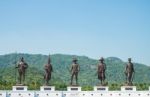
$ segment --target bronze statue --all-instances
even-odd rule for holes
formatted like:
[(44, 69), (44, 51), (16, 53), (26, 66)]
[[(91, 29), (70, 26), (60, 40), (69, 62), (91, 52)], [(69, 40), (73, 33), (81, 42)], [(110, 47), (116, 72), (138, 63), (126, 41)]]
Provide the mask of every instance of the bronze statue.
[(44, 77), (45, 81), (45, 85), (48, 85), (49, 84), (49, 80), (51, 80), (51, 75), (53, 71), (53, 68), (51, 63), (50, 56), (48, 58), (48, 64), (45, 65), (45, 73)]
[(73, 80), (74, 76), (76, 80), (76, 84), (74, 85), (78, 85), (78, 73), (80, 69), (79, 64), (76, 62), (78, 61), (75, 57), (73, 60), (73, 64), (71, 66), (71, 83), (69, 84), (73, 85)]
[(23, 56), (20, 60), (20, 61), (17, 66), (16, 68), (18, 68), (19, 78), (19, 84), (24, 84), (25, 78), (26, 69), (28, 68), (28, 64), (25, 62)]
[(104, 58), (102, 57), (103, 58), (99, 59), (100, 64), (99, 62), (97, 71), (98, 75), (98, 79), (101, 81), (101, 85), (105, 85), (105, 78), (106, 64), (104, 62)]
[(132, 62), (131, 63), (131, 58), (128, 58), (128, 62), (125, 68), (126, 81), (127, 85), (132, 85), (133, 80), (134, 76), (134, 71), (135, 73), (134, 68), (134, 66)]

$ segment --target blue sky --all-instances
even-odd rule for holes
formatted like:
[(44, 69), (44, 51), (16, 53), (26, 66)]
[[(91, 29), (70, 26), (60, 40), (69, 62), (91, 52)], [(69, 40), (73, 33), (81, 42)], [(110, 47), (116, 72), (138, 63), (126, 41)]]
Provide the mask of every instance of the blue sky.
[(0, 54), (4, 54), (16, 52), (26, 53), (41, 54), (50, 54), (60, 53), (64, 54), (85, 55), (91, 58), (99, 59), (101, 56), (106, 57), (115, 56), (120, 58), (125, 61), (129, 57), (133, 58), (133, 61), (150, 65), (150, 51), (149, 53), (150, 47), (150, 0), (1, 0), (0, 3)]

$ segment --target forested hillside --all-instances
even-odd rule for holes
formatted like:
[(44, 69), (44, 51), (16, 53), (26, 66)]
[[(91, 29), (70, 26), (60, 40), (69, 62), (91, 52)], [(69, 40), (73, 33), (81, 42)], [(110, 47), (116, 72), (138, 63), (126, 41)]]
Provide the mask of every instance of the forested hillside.
[[(6, 88), (7, 89), (11, 89), (11, 86), (15, 84), (15, 80), (17, 80), (16, 74), (17, 75), (18, 74), (17, 70), (15, 68), (16, 63), (20, 60), (20, 57), (24, 57), (25, 60), (29, 65), (26, 76), (26, 84), (28, 84), (31, 90), (32, 89), (37, 89), (44, 83), (43, 80), (44, 70), (43, 68), (45, 63), (46, 65), (48, 57), (47, 55), (36, 54), (32, 54), (12, 53), (14, 54), (0, 55), (0, 83), (1, 87), (0, 88), (2, 89)], [(56, 88), (63, 88), (70, 84), (70, 66), (72, 62), (72, 58), (75, 57), (77, 58), (81, 69), (79, 75), (79, 84), (86, 88), (91, 89), (90, 87), (98, 84), (100, 82), (97, 78), (96, 70), (98, 62), (98, 60), (89, 58), (85, 56), (68, 55), (58, 54), (53, 54), (55, 55), (51, 55), (51, 59), (54, 71), (53, 72), (52, 77), (51, 84), (56, 86)], [(106, 80), (108, 81), (109, 85), (112, 85), (112, 88), (116, 88), (123, 84), (125, 80), (124, 70), (125, 66), (126, 63), (124, 62), (120, 59), (116, 57), (109, 57), (104, 59), (107, 66), (106, 75)], [(142, 87), (147, 86), (150, 81), (150, 67), (146, 65), (137, 63), (134, 63), (135, 69), (135, 76), (134, 83), (137, 85), (141, 84)]]

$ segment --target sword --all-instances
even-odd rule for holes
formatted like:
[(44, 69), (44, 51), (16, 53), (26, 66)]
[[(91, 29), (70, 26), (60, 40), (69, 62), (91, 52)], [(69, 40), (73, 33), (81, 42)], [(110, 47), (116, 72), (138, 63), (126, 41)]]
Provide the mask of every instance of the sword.
[(126, 84), (127, 82), (127, 78), (128, 80), (127, 76), (127, 72), (126, 71), (124, 72), (125, 76)]
[(15, 62), (15, 84), (17, 81), (17, 62), (15, 60), (14, 64)]
[(18, 69), (17, 62), (17, 52), (16, 55), (15, 60), (13, 64), (15, 65), (15, 83), (17, 83), (17, 67)]
[(133, 83), (134, 75), (135, 77), (135, 72), (133, 72), (132, 77), (131, 83), (132, 81)]

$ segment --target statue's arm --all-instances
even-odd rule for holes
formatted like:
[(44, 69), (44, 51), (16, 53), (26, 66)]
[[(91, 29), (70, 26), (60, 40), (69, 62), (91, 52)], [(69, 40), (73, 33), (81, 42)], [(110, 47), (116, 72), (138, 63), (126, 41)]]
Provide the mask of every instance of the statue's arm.
[(26, 70), (28, 68), (28, 64), (26, 62)]
[(131, 64), (133, 65), (133, 72), (135, 72), (134, 65), (135, 64)]
[(71, 64), (71, 66), (70, 73), (72, 71), (73, 67)]
[(125, 70), (124, 72), (126, 75), (127, 71), (128, 65), (126, 64)]
[(78, 71), (80, 71), (80, 65), (78, 65)]
[(15, 68), (19, 68), (19, 64), (18, 63), (16, 67), (15, 65)]

